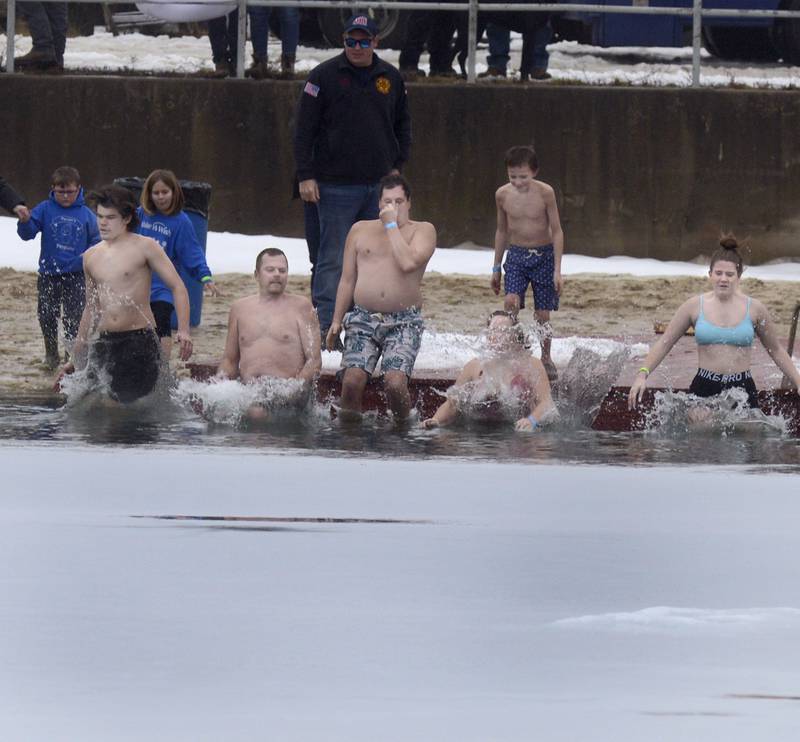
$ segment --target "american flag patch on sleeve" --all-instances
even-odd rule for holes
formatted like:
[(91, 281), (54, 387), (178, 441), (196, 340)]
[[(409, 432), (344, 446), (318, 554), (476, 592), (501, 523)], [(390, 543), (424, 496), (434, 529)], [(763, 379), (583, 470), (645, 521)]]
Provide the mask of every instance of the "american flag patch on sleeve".
[(320, 87), (310, 82), (307, 82), (304, 88), (304, 93), (305, 93), (313, 97), (317, 97), (320, 91)]

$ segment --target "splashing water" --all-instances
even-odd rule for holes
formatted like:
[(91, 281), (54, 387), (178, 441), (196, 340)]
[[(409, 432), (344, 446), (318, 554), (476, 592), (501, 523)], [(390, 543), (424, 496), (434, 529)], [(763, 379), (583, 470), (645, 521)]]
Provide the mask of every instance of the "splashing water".
[(715, 396), (702, 398), (685, 392), (656, 392), (653, 409), (646, 414), (646, 429), (658, 428), (660, 433), (670, 436), (685, 435), (691, 433), (740, 434), (750, 432), (784, 435), (788, 428), (788, 422), (782, 415), (767, 415), (760, 410), (749, 407), (747, 392), (740, 388), (730, 388)]
[(299, 411), (311, 413), (313, 394), (308, 394), (308, 389), (302, 380), (264, 377), (247, 383), (225, 379), (202, 382), (187, 379), (181, 380), (172, 392), (172, 399), (183, 407), (192, 409), (211, 422), (236, 427), (242, 425), (253, 407), (265, 411), (271, 417), (279, 417), (285, 419), (296, 418)]
[(567, 366), (561, 373), (554, 392), (557, 397), (557, 404), (563, 423), (574, 426), (589, 425), (594, 418), (603, 400), (613, 385), (632, 353), (632, 349), (617, 342), (605, 358), (598, 351), (583, 347), (576, 347)]

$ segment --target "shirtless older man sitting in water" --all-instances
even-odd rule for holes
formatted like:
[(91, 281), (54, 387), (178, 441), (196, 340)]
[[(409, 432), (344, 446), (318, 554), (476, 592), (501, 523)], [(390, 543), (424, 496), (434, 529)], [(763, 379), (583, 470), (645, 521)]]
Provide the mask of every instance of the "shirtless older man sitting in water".
[[(154, 390), (160, 371), (160, 346), (154, 330), (155, 324), (149, 301), (152, 271), (156, 272), (173, 293), (178, 321), (177, 341), (181, 360), (187, 360), (193, 351), (189, 328), (189, 303), (187, 290), (170, 260), (156, 241), (134, 233), (137, 223), (137, 204), (132, 194), (126, 188), (111, 185), (90, 194), (88, 200), (96, 210), (99, 230), (102, 241), (84, 253), (83, 264), (86, 280), (86, 303), (73, 350), (74, 363), (69, 363), (62, 367), (60, 378), (88, 365), (89, 371), (108, 377), (110, 396), (118, 402), (128, 403), (147, 395)], [(100, 335), (90, 343), (89, 338), (96, 329)]]
[[(285, 254), (277, 248), (267, 248), (258, 253), (254, 275), (259, 289), (258, 293), (238, 300), (231, 305), (225, 350), (218, 372), (218, 378), (237, 378), (246, 383), (262, 378), (297, 379), (304, 383), (298, 389), (293, 401), (300, 403), (305, 401), (321, 368), (320, 333), (317, 317), (311, 302), (304, 297), (286, 293), (288, 278), (288, 261)], [(254, 407), (250, 412), (250, 418), (264, 416)]]
[(409, 183), (400, 175), (392, 174), (381, 179), (379, 195), (380, 219), (357, 222), (351, 229), (346, 240), (341, 279), (338, 288), (332, 323), (326, 338), (327, 349), (333, 350), (343, 325), (346, 333), (342, 363), (343, 373), (340, 415), (343, 419), (360, 419), (364, 390), (381, 354), (384, 386), (389, 406), (396, 420), (406, 419), (410, 411), (408, 383), (420, 346), (423, 331), (421, 281), (436, 244), (436, 231), (431, 223), (412, 221), (409, 216), (411, 203)]
[(540, 360), (532, 356), (525, 344), (524, 332), (512, 313), (498, 309), (490, 316), (487, 338), (489, 352), (487, 357), (472, 359), (464, 368), (447, 394), (447, 399), (432, 417), (421, 423), (424, 428), (434, 428), (450, 424), (460, 415), (471, 420), (496, 422), (513, 419), (517, 431), (534, 431), (542, 424), (552, 420), (558, 414), (552, 400), (549, 380), (544, 366)]

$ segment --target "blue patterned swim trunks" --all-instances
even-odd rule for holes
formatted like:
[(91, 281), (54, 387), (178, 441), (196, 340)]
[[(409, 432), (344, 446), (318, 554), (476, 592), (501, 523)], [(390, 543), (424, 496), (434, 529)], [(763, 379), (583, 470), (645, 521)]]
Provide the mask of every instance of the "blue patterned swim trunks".
[(553, 279), (554, 271), (554, 252), (552, 243), (534, 248), (530, 248), (510, 245), (504, 266), (505, 274), (505, 294), (513, 293), (520, 297), (520, 308), (525, 308), (525, 296), (529, 282), (533, 290), (535, 310), (557, 310), (559, 305), (559, 296), (555, 288)]
[(344, 351), (342, 357), (342, 368), (359, 368), (372, 375), (382, 354), (382, 372), (393, 371), (401, 371), (410, 376), (420, 348), (424, 325), (420, 310), (415, 308), (394, 312), (370, 312), (356, 304), (344, 317), (343, 326), (345, 330)]

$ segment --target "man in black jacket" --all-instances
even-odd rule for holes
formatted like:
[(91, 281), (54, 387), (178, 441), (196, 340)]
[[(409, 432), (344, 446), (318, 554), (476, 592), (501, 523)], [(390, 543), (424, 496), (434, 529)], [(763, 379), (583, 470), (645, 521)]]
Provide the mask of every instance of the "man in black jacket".
[(319, 65), (311, 72), (300, 96), (295, 133), (295, 153), (300, 195), (304, 201), (317, 204), (320, 224), (320, 247), (312, 288), (312, 298), (317, 308), (323, 339), (331, 323), (340, 275), (345, 241), (354, 222), (378, 218), (378, 185), (381, 178), (391, 172), (398, 172), (408, 158), (411, 141), (411, 126), (404, 83), (397, 69), (376, 57), (377, 27), (368, 16), (361, 14), (352, 17), (345, 26), (343, 53)]
[(29, 217), (30, 213), (24, 202), (23, 198), (0, 176), (0, 207), (14, 214), (17, 218), (24, 219)]

